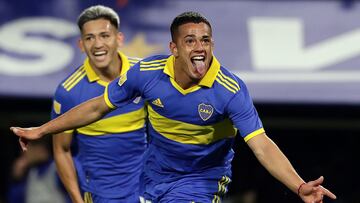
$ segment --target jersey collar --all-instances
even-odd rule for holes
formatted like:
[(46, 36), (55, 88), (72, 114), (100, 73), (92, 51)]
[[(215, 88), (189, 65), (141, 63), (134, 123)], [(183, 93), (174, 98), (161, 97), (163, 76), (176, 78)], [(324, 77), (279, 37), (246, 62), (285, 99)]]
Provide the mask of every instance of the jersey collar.
[[(87, 57), (84, 62), (84, 68), (89, 81), (89, 82), (100, 81), (100, 80), (99, 76), (96, 73), (91, 66), (89, 60), (89, 58)], [(128, 59), (123, 53), (119, 52), (118, 53), (121, 59), (122, 66), (120, 75), (124, 74), (126, 72), (130, 69), (130, 64)], [(101, 81), (101, 82), (105, 82), (103, 81)]]
[[(199, 86), (205, 86), (210, 88), (213, 84), (220, 69), (220, 64), (216, 58), (214, 55), (210, 67), (205, 75), (200, 81), (198, 85)], [(172, 54), (167, 60), (163, 72), (168, 75), (173, 79), (175, 78), (174, 73), (174, 66), (175, 58)]]

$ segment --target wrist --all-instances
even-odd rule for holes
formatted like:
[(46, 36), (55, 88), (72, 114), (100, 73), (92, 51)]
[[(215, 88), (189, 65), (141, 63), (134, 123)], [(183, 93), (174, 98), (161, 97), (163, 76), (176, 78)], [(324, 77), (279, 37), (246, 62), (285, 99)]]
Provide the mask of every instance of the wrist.
[(36, 128), (37, 132), (37, 133), (39, 136), (39, 138), (43, 138), (42, 137), (48, 134), (45, 133), (45, 129), (43, 128), (45, 128), (42, 124), (42, 126)]
[(297, 195), (300, 196), (300, 191), (302, 187), (302, 186), (306, 184), (306, 182), (304, 182), (300, 184), (297, 190)]

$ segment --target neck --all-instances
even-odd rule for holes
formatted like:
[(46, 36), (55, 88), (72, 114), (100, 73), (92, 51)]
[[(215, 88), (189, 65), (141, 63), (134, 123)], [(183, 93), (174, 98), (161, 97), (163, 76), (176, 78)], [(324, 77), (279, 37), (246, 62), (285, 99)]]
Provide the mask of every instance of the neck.
[(181, 66), (184, 66), (184, 64), (182, 64), (177, 60), (175, 60), (174, 67), (174, 78), (177, 84), (184, 90), (197, 85), (198, 84), (200, 80), (189, 77)]
[(122, 66), (122, 62), (119, 56), (118, 55), (109, 66), (110, 67), (104, 68), (94, 68), (94, 70), (101, 80), (105, 81), (106, 82), (110, 82), (119, 76), (121, 72)]

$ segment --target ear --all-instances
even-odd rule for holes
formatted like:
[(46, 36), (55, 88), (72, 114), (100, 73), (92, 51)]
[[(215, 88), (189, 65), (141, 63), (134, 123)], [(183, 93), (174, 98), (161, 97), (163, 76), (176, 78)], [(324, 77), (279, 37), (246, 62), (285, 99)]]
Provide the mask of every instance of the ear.
[(122, 47), (124, 43), (125, 37), (123, 33), (122, 32), (118, 32), (117, 35), (117, 42), (119, 47)]
[(178, 55), (178, 51), (177, 46), (175, 42), (171, 41), (169, 45), (170, 50), (173, 56), (174, 55), (176, 58)]
[(214, 41), (215, 40), (211, 39), (211, 45), (210, 43), (211, 49), (211, 54), (214, 55), (213, 50), (214, 52)]
[(81, 51), (81, 52), (85, 52), (84, 45), (82, 39), (79, 39), (78, 42), (78, 46)]

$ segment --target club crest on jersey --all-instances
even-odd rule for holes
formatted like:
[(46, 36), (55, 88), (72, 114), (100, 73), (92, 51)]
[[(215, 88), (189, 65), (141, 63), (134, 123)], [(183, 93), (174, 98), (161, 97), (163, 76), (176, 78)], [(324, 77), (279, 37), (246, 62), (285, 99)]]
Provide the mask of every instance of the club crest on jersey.
[(207, 105), (203, 103), (202, 103), (198, 105), (198, 111), (200, 116), (203, 121), (205, 121), (209, 119), (213, 113), (213, 107), (211, 105)]
[(124, 84), (127, 79), (127, 73), (126, 73), (122, 75), (121, 75), (118, 82), (118, 85), (121, 86)]

